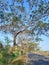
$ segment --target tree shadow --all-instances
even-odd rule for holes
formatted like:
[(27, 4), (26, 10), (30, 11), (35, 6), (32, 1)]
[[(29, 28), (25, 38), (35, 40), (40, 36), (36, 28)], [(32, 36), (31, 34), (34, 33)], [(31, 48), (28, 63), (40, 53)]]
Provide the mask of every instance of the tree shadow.
[(29, 61), (30, 62), (26, 64), (28, 65), (49, 65), (49, 61), (45, 60), (33, 60)]
[(27, 65), (49, 65), (49, 58), (46, 57), (42, 55), (34, 54), (29, 54), (28, 56), (31, 60), (28, 61)]

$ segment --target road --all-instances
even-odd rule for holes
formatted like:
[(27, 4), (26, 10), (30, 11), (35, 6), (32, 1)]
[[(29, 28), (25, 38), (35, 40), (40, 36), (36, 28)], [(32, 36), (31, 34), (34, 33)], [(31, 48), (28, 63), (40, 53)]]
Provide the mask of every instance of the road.
[(45, 56), (33, 53), (28, 53), (28, 55), (27, 64), (25, 65), (49, 65), (49, 57), (45, 57)]

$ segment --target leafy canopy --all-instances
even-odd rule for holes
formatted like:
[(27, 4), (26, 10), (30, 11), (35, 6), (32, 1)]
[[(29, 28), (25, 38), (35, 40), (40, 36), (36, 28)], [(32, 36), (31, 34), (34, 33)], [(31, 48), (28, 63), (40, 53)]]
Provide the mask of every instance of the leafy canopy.
[(49, 1), (47, 0), (10, 0), (12, 1), (6, 0), (0, 0), (0, 30), (7, 33), (7, 32), (10, 33), (14, 34), (18, 32), (19, 31), (21, 31), (25, 29), (25, 32), (27, 29), (28, 32), (26, 33), (32, 34), (36, 36), (37, 35), (41, 35), (42, 34), (48, 36), (49, 36), (48, 32), (49, 30), (49, 18), (48, 20), (49, 16)]

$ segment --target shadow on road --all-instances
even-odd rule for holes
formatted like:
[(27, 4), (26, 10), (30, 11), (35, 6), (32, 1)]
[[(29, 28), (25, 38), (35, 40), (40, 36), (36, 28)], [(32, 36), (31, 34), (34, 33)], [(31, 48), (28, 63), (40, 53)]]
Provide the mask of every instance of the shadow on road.
[(39, 60), (38, 61), (36, 60), (32, 61), (31, 60), (29, 65), (49, 65), (49, 61)]
[[(27, 65), (49, 65), (49, 58), (45, 57), (45, 56), (32, 53), (29, 53), (28, 56), (28, 61)], [(29, 61), (29, 59), (30, 59), (30, 60)]]

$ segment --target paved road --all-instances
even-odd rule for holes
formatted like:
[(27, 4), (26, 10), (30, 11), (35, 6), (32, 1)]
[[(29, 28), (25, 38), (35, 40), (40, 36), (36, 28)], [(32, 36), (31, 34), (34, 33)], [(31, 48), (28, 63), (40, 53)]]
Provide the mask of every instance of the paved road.
[(28, 56), (27, 64), (25, 65), (49, 65), (49, 58), (42, 55), (40, 55), (33, 53), (29, 53)]

